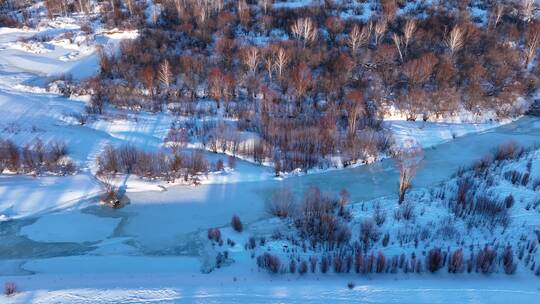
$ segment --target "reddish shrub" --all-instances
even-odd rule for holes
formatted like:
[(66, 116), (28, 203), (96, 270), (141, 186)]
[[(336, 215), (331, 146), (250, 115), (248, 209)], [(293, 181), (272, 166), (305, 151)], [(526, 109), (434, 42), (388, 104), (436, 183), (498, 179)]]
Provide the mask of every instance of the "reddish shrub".
[(208, 231), (208, 239), (213, 240), (211, 241), (219, 242), (221, 239), (221, 233), (219, 229), (217, 228), (209, 228)]
[(279, 272), (281, 268), (281, 262), (279, 258), (279, 257), (272, 255), (268, 253), (264, 253), (263, 255), (257, 257), (257, 263), (258, 267), (266, 270), (271, 273), (275, 273), (274, 274)]
[(494, 263), (496, 256), (496, 255), (495, 251), (491, 248), (487, 246), (484, 249), (479, 252), (477, 257), (476, 260), (477, 271), (479, 271), (483, 273), (484, 274), (488, 274), (493, 272), (494, 268)]
[(243, 225), (240, 219), (237, 215), (232, 216), (231, 225), (235, 231), (240, 232), (244, 231), (243, 230)]
[(434, 248), (429, 251), (427, 258), (426, 265), (429, 271), (433, 273), (439, 270), (443, 265), (443, 256), (442, 252), (440, 248)]
[(463, 249), (459, 249), (455, 251), (450, 256), (448, 264), (448, 272), (453, 273), (458, 273), (463, 272), (464, 268)]
[(513, 261), (513, 251), (511, 246), (509, 246), (505, 248), (502, 261), (503, 261), (503, 265), (505, 273), (510, 275), (515, 273), (517, 266)]

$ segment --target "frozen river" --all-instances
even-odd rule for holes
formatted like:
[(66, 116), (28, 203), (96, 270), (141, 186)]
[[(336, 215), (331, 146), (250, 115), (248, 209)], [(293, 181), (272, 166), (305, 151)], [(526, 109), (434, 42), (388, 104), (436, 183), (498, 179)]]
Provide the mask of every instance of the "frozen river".
[[(281, 187), (287, 187), (300, 196), (308, 187), (317, 187), (336, 194), (345, 187), (348, 191), (353, 202), (396, 194), (398, 185), (398, 176), (392, 160), (385, 160), (372, 164), (349, 169), (338, 170), (321, 173), (290, 177), (283, 180), (271, 180), (260, 182), (251, 182), (203, 185), (196, 187), (186, 187), (182, 186), (172, 187), (163, 192), (144, 192), (130, 194), (131, 200), (141, 203), (128, 206), (121, 211), (131, 213), (123, 228), (124, 234), (136, 236), (142, 246), (156, 249), (160, 244), (166, 247), (174, 246), (183, 235), (199, 229), (226, 225), (233, 214), (238, 214), (245, 222), (251, 222), (266, 216), (263, 203), (272, 192)], [(466, 166), (490, 152), (500, 144), (512, 141), (526, 147), (540, 142), (540, 118), (524, 117), (514, 122), (482, 133), (467, 135), (426, 150), (424, 164), (414, 180), (414, 187), (424, 187), (439, 182), (453, 174), (461, 166)], [(148, 223), (152, 223), (152, 230), (147, 229)]]

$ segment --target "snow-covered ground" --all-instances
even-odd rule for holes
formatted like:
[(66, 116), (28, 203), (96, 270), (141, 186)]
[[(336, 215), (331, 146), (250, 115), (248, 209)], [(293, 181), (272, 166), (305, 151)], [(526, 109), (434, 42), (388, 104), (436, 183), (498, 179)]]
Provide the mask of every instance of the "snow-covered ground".
[[(540, 296), (537, 278), (518, 274), (510, 278), (497, 275), (487, 279), (478, 275), (443, 276), (434, 278), (427, 275), (360, 277), (356, 276), (319, 275), (274, 277), (258, 271), (254, 262), (241, 248), (252, 228), (264, 223), (268, 216), (264, 211), (264, 200), (277, 188), (287, 186), (298, 195), (313, 185), (334, 192), (348, 188), (353, 202), (391, 195), (396, 191), (397, 174), (390, 160), (354, 168), (290, 177), (284, 180), (275, 180), (271, 169), (239, 160), (234, 171), (211, 174), (202, 180), (203, 185), (197, 187), (144, 181), (132, 176), (127, 181), (127, 192), (132, 203), (119, 211), (98, 205), (98, 197), (103, 189), (93, 175), (95, 159), (106, 145), (132, 144), (146, 150), (159, 150), (172, 119), (168, 114), (133, 113), (110, 108), (106, 117), (79, 126), (72, 114), (84, 112), (86, 98), (66, 98), (45, 88), (46, 78), (66, 74), (78, 80), (97, 72), (96, 43), (104, 44), (113, 51), (119, 40), (136, 37), (137, 33), (98, 29), (93, 37), (86, 37), (80, 32), (77, 19), (61, 18), (34, 29), (0, 29), (0, 137), (24, 145), (35, 139), (65, 141), (71, 157), (79, 168), (74, 176), (0, 176), (0, 242), (5, 243), (0, 248), (0, 283), (14, 281), (21, 292), (12, 297), (0, 296), (0, 303), (146, 303), (299, 302), (438, 303), (461, 302), (482, 303), (501, 303), (510, 299), (520, 302), (532, 302)], [(399, 141), (413, 138), (426, 148), (426, 163), (415, 181), (415, 185), (428, 186), (447, 177), (460, 166), (478, 158), (497, 144), (512, 140), (528, 146), (540, 139), (540, 120), (531, 118), (522, 118), (501, 127), (501, 123), (461, 124), (391, 121), (387, 123)], [(232, 214), (239, 214), (247, 227), (246, 233), (235, 237), (240, 244), (230, 250), (239, 262), (209, 274), (201, 274), (206, 258), (204, 234), (209, 227), (228, 227)], [(76, 245), (79, 250), (54, 253), (48, 246)], [(13, 250), (8, 246), (18, 246), (26, 258), (13, 259)], [(277, 2), (275, 6), (306, 5), (307, 1)], [(48, 41), (20, 40), (36, 35), (54, 37)], [(208, 153), (209, 160), (226, 159), (226, 155)], [(73, 41), (61, 37), (68, 31), (75, 34)], [(356, 288), (349, 290), (346, 282), (355, 282)]]

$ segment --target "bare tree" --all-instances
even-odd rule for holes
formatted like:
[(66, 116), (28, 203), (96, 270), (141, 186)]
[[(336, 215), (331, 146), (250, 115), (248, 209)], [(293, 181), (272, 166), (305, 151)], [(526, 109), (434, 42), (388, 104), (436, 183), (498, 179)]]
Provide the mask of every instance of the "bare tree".
[[(532, 62), (537, 52), (537, 50), (540, 40), (540, 34), (538, 30), (533, 29), (528, 32), (527, 39), (525, 47), (525, 64), (526, 68), (528, 66), (530, 62)], [(536, 27), (539, 28), (540, 30), (540, 27)]]
[(403, 61), (403, 54), (402, 50), (404, 45), (404, 39), (400, 36), (398, 34), (394, 33), (392, 37), (393, 40), (398, 52), (401, 61)]
[(291, 27), (291, 31), (294, 37), (299, 40), (303, 40), (304, 46), (308, 43), (314, 42), (317, 37), (317, 27), (314, 21), (310, 18), (299, 18), (293, 23)]
[(463, 47), (464, 40), (463, 33), (462, 29), (458, 26), (456, 25), (452, 30), (448, 36), (446, 40), (446, 44), (450, 50), (451, 54), (453, 55)]
[(348, 134), (349, 138), (353, 138), (356, 132), (357, 124), (359, 117), (365, 115), (365, 104), (364, 97), (361, 91), (357, 90), (353, 90), (347, 94), (346, 98), (347, 106), (347, 111), (348, 117), (347, 115), (348, 127)]
[(493, 27), (496, 27), (501, 20), (504, 13), (504, 8), (505, 10), (504, 4), (500, 3), (496, 4), (492, 11), (492, 12)]
[(273, 0), (259, 0), (258, 3), (259, 5), (262, 9), (264, 14), (267, 14), (268, 9), (271, 7)]
[(351, 49), (352, 53), (355, 54), (359, 48), (367, 44), (369, 39), (369, 31), (367, 26), (363, 27), (361, 31), (359, 27), (360, 26), (356, 25), (355, 25), (349, 34), (348, 38), (347, 39), (347, 43)]
[(377, 22), (376, 22), (374, 27), (375, 37), (375, 44), (376, 46), (386, 32), (387, 28), (387, 21), (386, 19), (382, 19)]
[(409, 19), (405, 24), (404, 28), (403, 29), (404, 37), (403, 41), (405, 45), (405, 50), (407, 49), (410, 42), (416, 30), (416, 23), (413, 19)]
[(273, 73), (276, 67), (274, 61), (275, 61), (272, 49), (267, 47), (264, 51), (263, 56), (264, 66), (270, 80), (272, 80)]
[(172, 74), (170, 66), (168, 60), (165, 60), (160, 64), (158, 74), (158, 80), (166, 87), (164, 88), (169, 88), (170, 85), (172, 81)]
[(247, 66), (248, 70), (251, 74), (255, 74), (256, 71), (258, 66), (259, 60), (259, 51), (257, 47), (253, 46), (249, 46), (242, 50), (242, 57), (243, 63)]
[(290, 57), (287, 51), (282, 47), (278, 47), (275, 53), (275, 63), (277, 72), (280, 79), (281, 79), (284, 70), (290, 59)]
[(523, 18), (525, 22), (529, 23), (530, 21), (534, 19), (534, 13), (536, 9), (536, 0), (523, 0), (522, 11)]
[[(126, 0), (126, 2), (130, 16), (133, 16), (134, 10), (134, 5), (133, 1), (135, 0)], [(80, 1), (82, 0), (78, 0)]]
[(397, 149), (394, 153), (394, 157), (396, 165), (400, 175), (399, 180), (399, 204), (401, 204), (404, 200), (406, 192), (410, 189), (414, 175), (421, 165), (423, 160), (423, 150), (418, 144), (410, 142), (406, 142), (405, 145)]

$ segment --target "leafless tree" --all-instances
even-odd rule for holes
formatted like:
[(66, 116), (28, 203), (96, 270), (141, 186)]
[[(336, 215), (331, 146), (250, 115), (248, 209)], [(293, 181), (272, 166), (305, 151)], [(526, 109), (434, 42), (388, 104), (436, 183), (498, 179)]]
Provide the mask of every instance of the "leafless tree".
[(170, 66), (168, 60), (164, 60), (160, 65), (159, 67), (158, 76), (158, 80), (167, 88), (169, 87), (172, 81), (172, 74)]
[(281, 79), (283, 72), (287, 64), (289, 63), (290, 57), (287, 51), (282, 47), (278, 47), (275, 53), (275, 64), (278, 75)]
[(448, 47), (452, 55), (456, 53), (458, 51), (463, 47), (464, 39), (463, 31), (457, 24), (452, 30), (446, 39), (446, 44)]
[(242, 58), (243, 62), (247, 67), (250, 73), (253, 75), (257, 70), (258, 65), (259, 61), (259, 51), (257, 47), (255, 46), (249, 46), (242, 50)]
[[(531, 28), (532, 29), (528, 31), (526, 41), (525, 50), (525, 66), (528, 66), (530, 62), (532, 62), (537, 52), (538, 47), (540, 40), (540, 33), (537, 29)], [(540, 29), (540, 26), (536, 27), (536, 28)]]
[(271, 7), (273, 0), (259, 0), (258, 3), (259, 5), (262, 9), (264, 14), (267, 14), (268, 9)]
[(374, 27), (375, 37), (375, 44), (376, 46), (386, 32), (387, 28), (387, 21), (386, 19), (382, 19), (378, 21), (377, 21)]
[(500, 3), (499, 3), (497, 4), (496, 4), (492, 11), (493, 28), (494, 27), (496, 27), (500, 22), (504, 13), (505, 8), (504, 4)]
[(124, 0), (126, 1), (126, 5), (127, 5), (130, 16), (133, 16), (134, 10), (134, 5), (133, 1), (135, 0)]
[(404, 39), (400, 36), (398, 34), (394, 33), (392, 37), (393, 40), (397, 50), (400, 57), (400, 60), (403, 61), (403, 54), (402, 50), (404, 46)]
[(266, 209), (268, 213), (274, 216), (282, 218), (286, 218), (290, 215), (293, 210), (294, 202), (294, 196), (291, 191), (287, 188), (283, 188), (274, 192), (270, 198), (266, 202)]
[(405, 49), (407, 49), (410, 42), (416, 30), (416, 23), (413, 19), (409, 19), (405, 24), (404, 28), (403, 29), (404, 37), (403, 41), (405, 45)]
[(534, 13), (536, 9), (536, 0), (523, 0), (522, 9), (522, 13), (524, 21), (528, 23), (532, 20), (534, 19)]
[(399, 178), (399, 204), (403, 203), (407, 190), (412, 186), (412, 180), (417, 171), (421, 165), (423, 160), (423, 150), (418, 144), (410, 142), (406, 142), (405, 145), (399, 148), (394, 151), (394, 157), (396, 165), (400, 175)]
[(304, 46), (308, 43), (314, 42), (317, 37), (317, 27), (315, 23), (312, 19), (308, 17), (309, 18), (300, 18), (295, 21), (291, 26), (291, 31), (294, 37), (299, 40), (303, 40)]
[(264, 66), (270, 80), (272, 80), (273, 73), (276, 68), (274, 55), (272, 49), (270, 48), (266, 48), (263, 54), (263, 56)]
[(346, 98), (347, 104), (347, 111), (348, 117), (347, 115), (348, 125), (348, 132), (349, 138), (353, 138), (356, 131), (358, 119), (365, 114), (365, 108), (364, 97), (362, 93), (358, 90), (354, 90), (347, 94)]
[(369, 30), (367, 26), (364, 26), (361, 31), (359, 27), (360, 26), (356, 25), (355, 25), (349, 34), (349, 35), (347, 39), (347, 43), (351, 49), (352, 53), (355, 54), (359, 48), (367, 44), (369, 39)]

